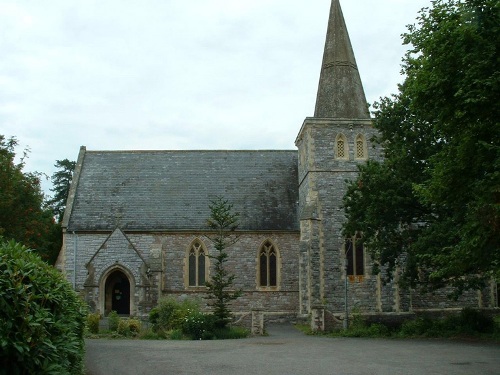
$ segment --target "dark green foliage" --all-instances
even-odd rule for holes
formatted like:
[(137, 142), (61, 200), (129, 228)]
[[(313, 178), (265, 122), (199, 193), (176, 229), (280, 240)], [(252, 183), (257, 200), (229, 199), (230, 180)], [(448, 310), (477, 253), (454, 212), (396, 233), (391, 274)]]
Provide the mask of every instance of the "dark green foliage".
[(189, 336), (192, 340), (207, 339), (212, 339), (213, 335), (214, 326), (215, 320), (213, 315), (204, 314), (200, 312), (193, 312), (188, 315), (183, 323), (182, 328), (183, 333)]
[(466, 289), (480, 287), (490, 277), (500, 279), (500, 108), (500, 64), (498, 45), (500, 38), (500, 3), (496, 0), (437, 0), (432, 2), (432, 7), (421, 10), (417, 25), (411, 25), (403, 40), (410, 48), (403, 61), (403, 72), (406, 77), (397, 94), (374, 103), (375, 125), (380, 133), (376, 140), (384, 149), (385, 160), (381, 163), (372, 162), (360, 167), (359, 178), (349, 184), (344, 201), (347, 217), (344, 234), (350, 235), (356, 231), (362, 231), (364, 240), (375, 259), (381, 264), (389, 266), (389, 271), (399, 264), (404, 266), (403, 282), (427, 288), (438, 288), (450, 284), (456, 287), (457, 295)]
[(172, 330), (169, 335), (168, 338), (172, 340), (182, 340), (184, 339), (184, 335), (182, 330), (180, 329), (174, 329), (176, 330)]
[(59, 272), (41, 260), (39, 256), (25, 247), (13, 241), (7, 242), (0, 238), (0, 322), (0, 374), (82, 374), (84, 347), (83, 339), (86, 316), (86, 310), (84, 304)]
[(462, 310), (459, 317), (458, 324), (459, 329), (463, 332), (468, 332), (466, 331), (484, 333), (490, 332), (495, 328), (495, 323), (492, 317), (487, 315), (480, 311), (473, 309), (467, 308)]
[(58, 223), (61, 223), (66, 205), (66, 202), (68, 197), (73, 174), (76, 166), (76, 162), (66, 159), (62, 160), (56, 160), (55, 166), (59, 170), (53, 174), (51, 178), (53, 186), (51, 190), (54, 194), (54, 197), (49, 200), (48, 203), (52, 208), (54, 214), (57, 218)]
[(15, 149), (18, 143), (15, 138), (5, 139), (4, 135), (0, 135), (0, 235), (8, 239), (12, 239), (38, 252), (42, 258), (52, 264), (54, 263), (61, 246), (62, 237), (60, 228), (55, 224), (52, 211), (44, 201), (44, 196), (41, 189), (40, 180), (43, 176), (39, 173), (24, 173), (25, 160), (29, 154), (26, 149), (19, 163), (15, 161), (16, 155)]
[(403, 337), (439, 337), (476, 336), (482, 334), (493, 334), (495, 330), (495, 323), (493, 318), (480, 311), (468, 308), (461, 310), (459, 315), (452, 315), (439, 319), (432, 319), (428, 317), (421, 317), (414, 320), (408, 321), (403, 324), (400, 330), (399, 335)]
[(120, 318), (117, 312), (113, 310), (108, 315), (108, 329), (111, 331), (117, 331), (120, 322)]
[(389, 336), (391, 333), (388, 327), (384, 324), (376, 323), (368, 324), (364, 318), (358, 313), (354, 313), (351, 318), (349, 328), (338, 332), (336, 335), (343, 337), (382, 337)]
[[(497, 321), (487, 314), (479, 310), (465, 308), (460, 313), (449, 315), (439, 318), (433, 318), (429, 316), (423, 316), (413, 319), (404, 321), (401, 325), (394, 325), (390, 327), (385, 324), (379, 323), (369, 323), (359, 314), (353, 314), (350, 326), (345, 330), (337, 330), (328, 335), (335, 337), (369, 337), (378, 338), (382, 337), (415, 338), (427, 337), (432, 338), (478, 338), (498, 341), (500, 337), (500, 317), (497, 317)], [(309, 334), (318, 334), (318, 332), (312, 332), (309, 326), (300, 327), (298, 328)]]
[(432, 320), (428, 318), (418, 318), (414, 320), (409, 320), (403, 323), (400, 330), (400, 335), (403, 337), (420, 336), (424, 336), (428, 332), (433, 330), (433, 324), (434, 324)]
[(238, 218), (239, 214), (233, 212), (233, 206), (226, 200), (221, 197), (217, 197), (209, 206), (211, 214), (207, 222), (212, 234), (206, 237), (213, 243), (215, 250), (215, 255), (208, 255), (213, 261), (214, 271), (209, 282), (205, 283), (208, 289), (209, 306), (212, 307), (215, 318), (215, 328), (225, 328), (231, 320), (231, 312), (229, 306), (230, 302), (238, 298), (241, 294), (240, 290), (232, 290), (235, 275), (228, 272), (226, 265), (228, 259), (227, 248), (235, 243), (239, 239), (234, 233), (238, 226)]
[(185, 319), (191, 314), (195, 314), (199, 313), (199, 307), (197, 302), (186, 299), (180, 302), (172, 298), (164, 298), (159, 301), (157, 306), (150, 311), (149, 320), (152, 326), (153, 332), (158, 333), (165, 333), (172, 330), (178, 329), (182, 329)]

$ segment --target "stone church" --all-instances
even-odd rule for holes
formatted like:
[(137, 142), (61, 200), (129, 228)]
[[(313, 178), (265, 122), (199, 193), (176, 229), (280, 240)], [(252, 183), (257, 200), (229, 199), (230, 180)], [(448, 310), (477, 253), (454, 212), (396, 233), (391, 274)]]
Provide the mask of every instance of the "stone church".
[(372, 260), (357, 237), (345, 240), (340, 233), (343, 220), (342, 199), (345, 192), (345, 180), (355, 178), (358, 164), (383, 157), (381, 150), (369, 140), (375, 134), (354, 55), (339, 2), (332, 0), (314, 116), (304, 119), (295, 142), (297, 150), (204, 151), (94, 151), (81, 146), (63, 221), (63, 244), (57, 264), (93, 310), (105, 315), (112, 310), (124, 315), (145, 316), (161, 297), (202, 298), (206, 290), (204, 285), (212, 272), (210, 255), (214, 250), (206, 237), (210, 202), (220, 195), (234, 204), (234, 211), (240, 214), (239, 241), (228, 249), (228, 268), (236, 275), (235, 286), (244, 292), (231, 306), (236, 318), (242, 320), (255, 318), (256, 311), (265, 320), (293, 320), (307, 317), (315, 329), (324, 329), (327, 323), (341, 319), (349, 308), (368, 315), (404, 314), (433, 309), (451, 309), (465, 306), (496, 307), (498, 302), (493, 286), (487, 290), (471, 292), (454, 302), (446, 298), (446, 291), (429, 294), (400, 289), (396, 274), (392, 283), (383, 283), (380, 275), (372, 274)]

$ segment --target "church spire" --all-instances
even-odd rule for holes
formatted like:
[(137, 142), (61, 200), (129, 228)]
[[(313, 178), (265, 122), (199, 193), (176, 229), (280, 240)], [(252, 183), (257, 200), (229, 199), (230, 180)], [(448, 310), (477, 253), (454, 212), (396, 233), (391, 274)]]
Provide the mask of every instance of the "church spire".
[(340, 5), (339, 0), (332, 0), (325, 46), (318, 90), (314, 117), (321, 118), (369, 119), (370, 117), (365, 95), (346, 26)]

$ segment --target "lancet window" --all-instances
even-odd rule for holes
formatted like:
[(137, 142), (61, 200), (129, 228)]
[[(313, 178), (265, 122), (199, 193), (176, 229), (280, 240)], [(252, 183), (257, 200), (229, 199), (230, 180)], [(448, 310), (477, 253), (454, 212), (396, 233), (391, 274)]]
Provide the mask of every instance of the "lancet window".
[(335, 148), (335, 152), (337, 160), (338, 159), (348, 159), (349, 157), (349, 149), (347, 139), (344, 134), (339, 134), (336, 139)]
[(278, 283), (278, 263), (279, 255), (277, 249), (271, 241), (268, 240), (264, 242), (259, 251), (259, 280), (258, 285), (265, 288), (268, 287), (277, 287)]
[(190, 287), (205, 286), (206, 279), (207, 273), (207, 253), (201, 241), (197, 239), (192, 244), (189, 250), (188, 259), (188, 284)]
[(357, 134), (355, 141), (355, 158), (358, 159), (366, 159), (367, 157), (367, 150), (366, 141), (365, 137), (361, 134)]
[(362, 241), (362, 237), (360, 233), (358, 233), (352, 237), (346, 238), (344, 248), (345, 253), (346, 269), (348, 276), (360, 276), (365, 274), (365, 256), (364, 245)]

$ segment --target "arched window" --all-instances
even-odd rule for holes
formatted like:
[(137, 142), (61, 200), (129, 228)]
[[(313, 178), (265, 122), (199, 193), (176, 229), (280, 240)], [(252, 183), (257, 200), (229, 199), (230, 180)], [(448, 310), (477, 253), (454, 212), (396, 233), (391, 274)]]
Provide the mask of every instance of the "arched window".
[(347, 139), (344, 134), (338, 134), (336, 138), (335, 147), (335, 154), (337, 159), (342, 159), (346, 160), (349, 159), (349, 148), (348, 144)]
[(278, 265), (279, 255), (277, 249), (271, 241), (266, 240), (261, 247), (259, 251), (258, 264), (258, 270), (259, 268), (258, 277), (258, 286), (262, 288), (274, 288), (278, 286)]
[(356, 135), (355, 144), (355, 158), (358, 159), (366, 159), (368, 155), (367, 154), (367, 148), (366, 141), (365, 137), (361, 134)]
[(200, 240), (196, 239), (191, 245), (189, 249), (188, 258), (188, 286), (192, 287), (205, 286), (207, 271), (208, 262), (207, 261), (207, 254), (202, 242)]
[(347, 265), (346, 271), (348, 276), (361, 276), (365, 274), (364, 249), (364, 245), (361, 240), (362, 238), (360, 233), (358, 233), (352, 237), (346, 238), (344, 246), (345, 258)]

